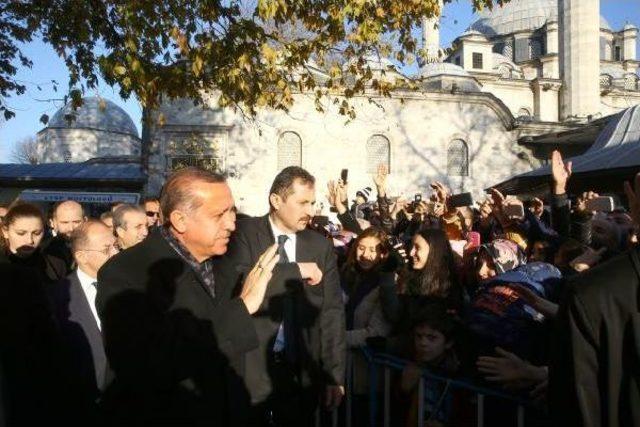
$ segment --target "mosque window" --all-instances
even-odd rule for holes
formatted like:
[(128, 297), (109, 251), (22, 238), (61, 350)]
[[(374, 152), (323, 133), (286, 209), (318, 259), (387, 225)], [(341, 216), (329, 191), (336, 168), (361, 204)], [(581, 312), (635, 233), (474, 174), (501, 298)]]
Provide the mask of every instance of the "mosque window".
[(467, 143), (460, 139), (456, 139), (451, 141), (448, 147), (447, 154), (447, 174), (450, 176), (469, 176), (469, 155)]
[(614, 51), (615, 52), (614, 56), (614, 60), (616, 61), (620, 61), (622, 60), (621, 47), (622, 46), (615, 46)]
[(517, 114), (517, 118), (520, 118), (529, 119), (532, 117), (531, 112), (528, 108), (523, 107), (521, 108), (520, 108)]
[(612, 85), (612, 78), (610, 75), (604, 74), (600, 76), (600, 85), (604, 87), (608, 87)]
[(472, 55), (472, 65), (473, 69), (482, 69), (483, 67), (483, 53), (473, 52)]
[(373, 174), (376, 173), (380, 164), (384, 164), (390, 172), (390, 141), (383, 135), (378, 134), (370, 137), (366, 144), (367, 163), (367, 173)]
[(72, 159), (72, 154), (70, 150), (66, 149), (65, 149), (63, 153), (63, 161), (66, 163), (70, 163)]
[(515, 62), (519, 62), (526, 61), (530, 59), (530, 41), (526, 37), (521, 39), (516, 39), (515, 44)]
[(278, 141), (278, 146), (277, 150), (278, 156), (277, 163), (279, 171), (289, 166), (302, 166), (302, 141), (300, 137), (296, 132), (287, 131), (282, 133)]
[(505, 42), (504, 49), (503, 47), (502, 53), (503, 55), (511, 60), (513, 60), (513, 43), (510, 39), (509, 41)]
[(534, 59), (540, 57), (543, 53), (543, 49), (542, 40), (538, 38), (533, 38), (530, 42), (530, 58)]

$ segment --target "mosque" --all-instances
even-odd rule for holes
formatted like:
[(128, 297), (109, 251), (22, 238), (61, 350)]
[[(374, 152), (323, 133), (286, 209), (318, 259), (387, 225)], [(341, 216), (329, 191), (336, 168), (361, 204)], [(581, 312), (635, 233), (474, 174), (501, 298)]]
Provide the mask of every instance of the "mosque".
[[(297, 92), (294, 105), (288, 112), (261, 110), (252, 121), (232, 110), (218, 108), (216, 94), (211, 92), (206, 106), (194, 106), (188, 99), (166, 102), (152, 114), (164, 116), (164, 125), (149, 125), (148, 193), (157, 193), (171, 170), (186, 164), (203, 165), (227, 174), (240, 210), (254, 215), (266, 212), (266, 193), (275, 174), (284, 167), (295, 164), (306, 168), (317, 177), (320, 202), (326, 181), (337, 178), (341, 169), (348, 168), (350, 192), (372, 184), (371, 175), (381, 162), (389, 167), (390, 194), (405, 193), (406, 198), (427, 190), (431, 180), (445, 181), (454, 191), (472, 191), (477, 198), (484, 189), (542, 165), (550, 149), (561, 147), (574, 154), (586, 151), (610, 116), (640, 103), (640, 62), (636, 59), (638, 28), (631, 24), (614, 30), (600, 14), (599, 0), (512, 0), (504, 6), (480, 12), (476, 20), (445, 49), (440, 43), (439, 18), (424, 19), (422, 39), (428, 59), (412, 78), (419, 82), (419, 89), (395, 91), (390, 97), (378, 97), (370, 93), (350, 99), (358, 116), (345, 125), (345, 119), (328, 101), (324, 113), (317, 112), (312, 97)], [(140, 139), (125, 113), (109, 103), (97, 105), (99, 114), (86, 121), (78, 111), (80, 120), (66, 121), (69, 111), (58, 113), (39, 135), (44, 160), (80, 162), (98, 156), (139, 156)], [(385, 70), (387, 78), (404, 77), (388, 68), (393, 63), (385, 58), (368, 57), (368, 65), (379, 78)], [(328, 77), (324, 70), (310, 64), (319, 81)]]

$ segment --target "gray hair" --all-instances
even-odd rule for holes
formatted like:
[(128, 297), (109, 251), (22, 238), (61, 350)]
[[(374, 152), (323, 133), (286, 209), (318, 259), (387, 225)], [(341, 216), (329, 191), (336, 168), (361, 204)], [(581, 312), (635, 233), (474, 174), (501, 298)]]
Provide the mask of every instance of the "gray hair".
[(134, 212), (138, 212), (146, 216), (144, 208), (138, 205), (128, 204), (124, 204), (117, 207), (113, 213), (113, 225), (114, 233), (117, 228), (122, 228), (126, 230), (126, 224), (124, 220), (125, 213)]

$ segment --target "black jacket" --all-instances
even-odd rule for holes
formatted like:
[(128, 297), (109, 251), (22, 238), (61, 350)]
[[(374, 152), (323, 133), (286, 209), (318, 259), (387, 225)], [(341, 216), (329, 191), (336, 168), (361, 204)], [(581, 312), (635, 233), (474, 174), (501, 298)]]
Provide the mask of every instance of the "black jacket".
[(75, 397), (68, 381), (69, 377), (61, 347), (61, 338), (54, 319), (47, 291), (56, 275), (56, 266), (38, 251), (28, 258), (21, 258), (6, 254), (4, 250), (0, 250), (0, 374), (2, 417), (3, 424), (13, 426), (26, 426), (50, 424), (73, 423), (71, 417), (74, 411)]
[(632, 252), (616, 257), (570, 280), (568, 292), (559, 312), (555, 342), (550, 369), (550, 386), (549, 390), (550, 414), (556, 417), (556, 426), (640, 426), (640, 265), (636, 248)]
[[(252, 318), (259, 340), (259, 347), (246, 354), (244, 370), (245, 383), (254, 403), (265, 401), (279, 385), (273, 383), (269, 362), (278, 328), (283, 321), (285, 298), (292, 298), (295, 309), (296, 341), (299, 358), (301, 386), (320, 386), (328, 384), (343, 384), (346, 352), (344, 306), (341, 293), (335, 255), (330, 241), (312, 230), (303, 230), (296, 234), (296, 262), (315, 262), (323, 273), (322, 282), (315, 286), (303, 285), (297, 263), (277, 264), (274, 270), (274, 274), (268, 286), (265, 299), (260, 309)], [(239, 285), (246, 274), (256, 263), (259, 257), (275, 240), (267, 216), (239, 221), (228, 252), (221, 267), (236, 274), (236, 281)]]
[(249, 313), (241, 300), (222, 297), (231, 293), (224, 289), (228, 284), (221, 280), (216, 280), (216, 298), (212, 297), (190, 266), (174, 251), (159, 232), (153, 232), (142, 242), (114, 256), (99, 271), (96, 305), (100, 316), (108, 361), (116, 376), (103, 397), (104, 410), (113, 425), (131, 424), (144, 425), (228, 425), (231, 405), (248, 396), (230, 396), (230, 387), (237, 391), (234, 377), (229, 366), (229, 360), (236, 360), (258, 344)]
[(65, 271), (63, 277), (71, 273), (75, 269), (75, 264), (68, 240), (61, 235), (53, 237), (44, 244), (42, 250), (45, 255), (57, 259), (65, 265)]

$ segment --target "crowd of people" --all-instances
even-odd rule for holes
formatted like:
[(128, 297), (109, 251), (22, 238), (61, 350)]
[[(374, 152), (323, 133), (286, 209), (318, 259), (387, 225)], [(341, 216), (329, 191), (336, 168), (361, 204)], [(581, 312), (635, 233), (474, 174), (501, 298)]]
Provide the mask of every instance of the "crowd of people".
[[(392, 354), (406, 361), (404, 369), (391, 377), (391, 425), (410, 426), (422, 418), (428, 426), (476, 426), (476, 394), (427, 378), (422, 393), (418, 389), (424, 372), (498, 389), (529, 402), (526, 421), (532, 425), (640, 425), (640, 316), (640, 268), (636, 248), (640, 209), (640, 181), (625, 185), (627, 208), (594, 203), (598, 194), (567, 195), (572, 166), (553, 152), (549, 195), (521, 199), (492, 189), (484, 200), (472, 201), (469, 194), (452, 194), (442, 183), (434, 182), (428, 192), (407, 200), (387, 194), (387, 169), (380, 165), (371, 186), (356, 191), (352, 203), (345, 175), (328, 183), (327, 196), (333, 215), (324, 216), (314, 208), (320, 196), (313, 176), (300, 167), (287, 167), (275, 177), (268, 196), (268, 214), (254, 218), (235, 211), (233, 195), (223, 176), (195, 168), (184, 168), (169, 177), (158, 199), (148, 198), (139, 205), (117, 204), (97, 218), (87, 218), (82, 205), (70, 200), (54, 204), (47, 217), (37, 205), (19, 201), (0, 209), (1, 225), (0, 253), (1, 415), (5, 425), (31, 425), (59, 420), (97, 425), (194, 425), (300, 426), (320, 423), (333, 409), (344, 415), (345, 385), (349, 387), (353, 425), (371, 425), (369, 402), (372, 386), (369, 367), (361, 349)], [(515, 425), (516, 406), (496, 398), (485, 402), (486, 425)]]

